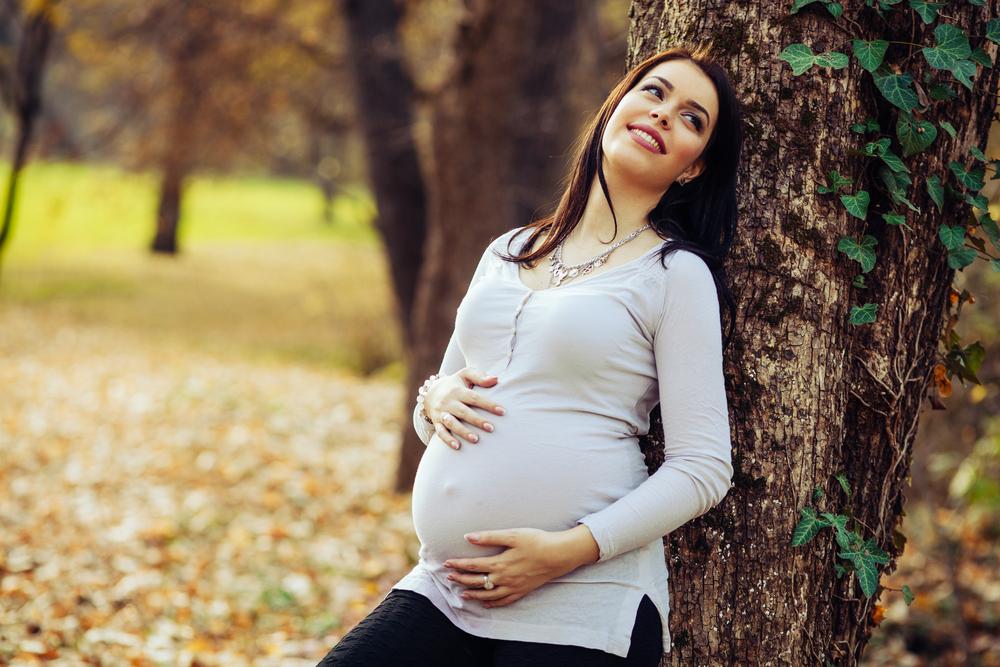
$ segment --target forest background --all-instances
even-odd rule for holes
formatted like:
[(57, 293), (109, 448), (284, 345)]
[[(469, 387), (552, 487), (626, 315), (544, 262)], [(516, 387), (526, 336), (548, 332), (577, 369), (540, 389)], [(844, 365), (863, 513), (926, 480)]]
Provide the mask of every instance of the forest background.
[[(400, 432), (408, 426), (411, 399), (403, 390), (406, 352), (368, 173), (362, 125), (368, 110), (352, 77), (349, 29), (341, 3), (315, 0), (187, 1), (67, 0), (56, 5), (28, 162), (20, 175), (0, 278), (0, 665), (62, 660), (67, 664), (312, 664), (382, 597), (417, 559), (407, 494), (393, 491)], [(1000, 664), (1000, 420), (1000, 355), (988, 353), (977, 384), (956, 384), (944, 410), (925, 409), (916, 443), (903, 532), (910, 537), (893, 580), (910, 585), (915, 601), (888, 603), (865, 660), (869, 665)], [(432, 128), (427, 103), (458, 67), (451, 45), (462, 20), (463, 4), (454, 0), (411, 0), (400, 4), (399, 35), (415, 90), (399, 90), (412, 104), (416, 150), (429, 154)], [(574, 2), (577, 45), (561, 86), (571, 136), (623, 72), (628, 1)], [(979, 261), (960, 274), (959, 283), (977, 297), (962, 313), (961, 337), (995, 350), (1000, 316), (1000, 277)], [(4, 2), (0, 39), (5, 71), (0, 183), (8, 183), (19, 130), (11, 76), (23, 18), (38, 2)], [(996, 183), (987, 181), (992, 218), (1000, 217)], [(1000, 156), (1000, 131), (994, 125), (986, 157)]]

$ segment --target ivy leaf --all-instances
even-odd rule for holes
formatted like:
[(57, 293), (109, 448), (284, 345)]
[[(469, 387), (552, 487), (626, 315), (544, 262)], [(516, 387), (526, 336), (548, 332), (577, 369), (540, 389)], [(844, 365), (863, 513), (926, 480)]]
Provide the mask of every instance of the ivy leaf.
[(836, 69), (841, 69), (846, 68), (849, 64), (849, 57), (843, 53), (834, 51), (830, 51), (815, 55), (815, 64), (820, 67), (826, 67)]
[(1000, 43), (1000, 18), (994, 18), (987, 23), (986, 38), (996, 43)]
[[(963, 355), (966, 367), (974, 376), (980, 370), (985, 354), (985, 349), (979, 340), (963, 348)], [(972, 380), (978, 383), (978, 378)]]
[(908, 74), (896, 74), (883, 68), (872, 73), (875, 84), (887, 101), (905, 111), (909, 111), (919, 106), (918, 97), (912, 87), (913, 81), (912, 76)]
[(792, 68), (793, 75), (799, 75), (810, 69), (815, 62), (815, 57), (810, 47), (801, 43), (796, 43), (788, 46), (779, 54), (778, 58), (789, 63)]
[(956, 177), (959, 182), (965, 187), (973, 190), (977, 192), (981, 190), (984, 186), (983, 178), (984, 170), (982, 167), (974, 167), (968, 170), (960, 163), (956, 161), (950, 161), (949, 167)]
[(865, 154), (871, 156), (880, 156), (890, 149), (889, 148), (891, 141), (887, 136), (866, 144), (864, 150)]
[(862, 590), (867, 597), (871, 597), (876, 591), (879, 577), (876, 564), (888, 564), (888, 555), (880, 549), (873, 538), (869, 538), (860, 549), (840, 552), (838, 556), (852, 563), (857, 574)]
[(793, 4), (789, 11), (790, 14), (794, 14), (804, 7), (820, 0), (794, 0)]
[(864, 274), (856, 274), (851, 284), (858, 289), (865, 289), (866, 287), (864, 278)]
[(840, 176), (838, 170), (831, 170), (828, 175), (828, 180), (832, 181), (832, 185), (821, 185), (817, 187), (817, 192), (821, 194), (831, 193), (835, 192), (844, 186), (850, 185), (852, 181), (850, 179)]
[(852, 44), (853, 54), (863, 68), (870, 72), (874, 72), (882, 63), (890, 42), (883, 40), (863, 40), (853, 39)]
[(841, 17), (843, 13), (843, 7), (840, 3), (836, 2), (826, 2), (825, 4), (828, 11), (832, 16), (836, 19)]
[(849, 323), (853, 325), (858, 325), (867, 324), (875, 321), (877, 304), (873, 303), (867, 303), (862, 306), (852, 306), (849, 317)]
[(951, 226), (943, 223), (939, 228), (938, 236), (942, 242), (949, 251), (957, 250), (963, 247), (964, 243), (965, 228), (961, 225)]
[(964, 201), (974, 208), (980, 209), (984, 211), (988, 212), (988, 200), (986, 196), (982, 194), (978, 194), (974, 196), (962, 192), (962, 197)]
[(943, 121), (939, 121), (939, 125), (948, 132), (953, 140), (956, 136), (956, 130), (950, 122), (942, 120)]
[(904, 215), (891, 212), (881, 214), (887, 224), (897, 226), (903, 226), (908, 230), (913, 231), (911, 227), (905, 222), (905, 217)]
[(937, 17), (938, 11), (945, 7), (944, 3), (927, 2), (923, 0), (910, 0), (909, 5), (921, 18), (924, 24), (931, 24)]
[(819, 485), (815, 485), (813, 491), (812, 497), (815, 502), (823, 498), (825, 494), (823, 490)]
[(937, 135), (937, 128), (929, 121), (915, 118), (912, 114), (907, 112), (898, 114), (896, 129), (896, 135), (903, 149), (903, 157), (908, 157), (925, 149), (933, 142)]
[(838, 579), (842, 578), (848, 571), (845, 567), (838, 563), (835, 563), (834, 566), (836, 575)]
[(935, 47), (922, 47), (922, 52), (928, 64), (933, 68), (952, 71), (957, 67), (959, 62), (968, 58), (972, 51), (968, 37), (962, 29), (951, 24), (941, 23), (934, 29)]
[(870, 200), (870, 196), (867, 191), (862, 190), (853, 195), (840, 195), (840, 199), (850, 214), (865, 221), (867, 214), (867, 210)]
[(876, 257), (874, 249), (877, 243), (877, 239), (873, 236), (869, 235), (865, 235), (859, 244), (854, 238), (847, 236), (840, 238), (837, 246), (837, 250), (845, 254), (851, 259), (861, 264), (863, 273), (868, 273), (874, 268), (876, 261)]
[(976, 47), (968, 59), (986, 68), (991, 68), (994, 64), (991, 56), (980, 47)]
[(1000, 252), (1000, 229), (997, 224), (992, 218), (990, 214), (987, 212), (979, 216), (978, 220), (984, 232), (991, 243), (998, 252)]
[(973, 89), (972, 78), (976, 72), (976, 64), (971, 60), (961, 60), (956, 63), (955, 67), (951, 68), (952, 75), (971, 91)]
[(817, 516), (814, 508), (807, 506), (800, 510), (801, 517), (793, 532), (791, 547), (800, 546), (805, 544), (812, 540), (822, 527), (830, 525), (827, 521), (821, 519)]
[(948, 252), (948, 264), (951, 269), (959, 270), (973, 263), (976, 258), (976, 253), (974, 248), (962, 248), (962, 249)]
[(969, 148), (969, 153), (976, 159), (985, 163), (989, 161), (981, 149), (977, 146), (973, 146)]
[(901, 591), (903, 593), (904, 603), (908, 606), (914, 601), (915, 597), (912, 591), (908, 585), (903, 585)]
[(882, 155), (880, 156), (883, 162), (894, 172), (909, 172), (909, 170), (902, 161), (901, 158), (891, 151), (887, 151)]
[(937, 100), (948, 100), (957, 97), (957, 93), (948, 85), (941, 83), (935, 83), (931, 88), (929, 92), (932, 99)]
[(943, 211), (943, 206), (944, 190), (938, 175), (934, 175), (926, 179), (926, 185), (928, 193), (940, 213)]
[(850, 498), (852, 493), (850, 485), (845, 473), (841, 472), (834, 476), (839, 483), (845, 494)]
[(844, 549), (851, 549), (852, 540), (850, 531), (847, 530), (846, 526), (848, 519), (847, 515), (837, 514), (833, 514), (829, 512), (825, 512), (820, 515), (826, 522), (828, 526), (832, 527), (835, 533), (835, 538), (838, 544)]

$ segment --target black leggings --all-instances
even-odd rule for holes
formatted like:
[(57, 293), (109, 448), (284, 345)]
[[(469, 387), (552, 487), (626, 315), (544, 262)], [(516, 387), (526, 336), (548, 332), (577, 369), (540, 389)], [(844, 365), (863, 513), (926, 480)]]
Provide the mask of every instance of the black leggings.
[(596, 649), (577, 646), (484, 638), (473, 635), (458, 628), (424, 596), (416, 592), (403, 589), (392, 589), (386, 597), (330, 650), (317, 667), (434, 667), (438, 665), (450, 667), (558, 667), (563, 665), (577, 667), (655, 667), (660, 664), (662, 653), (662, 632), (659, 614), (649, 597), (644, 596), (638, 610), (628, 655), (624, 658)]

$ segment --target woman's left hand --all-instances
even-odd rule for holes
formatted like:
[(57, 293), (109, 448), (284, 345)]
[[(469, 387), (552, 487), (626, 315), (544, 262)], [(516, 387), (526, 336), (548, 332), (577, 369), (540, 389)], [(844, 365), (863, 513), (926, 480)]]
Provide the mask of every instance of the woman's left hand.
[[(504, 606), (518, 600), (550, 580), (568, 573), (584, 564), (597, 561), (598, 547), (587, 527), (581, 524), (569, 530), (555, 532), (529, 528), (481, 531), (466, 535), (466, 539), (473, 544), (485, 546), (498, 545), (509, 547), (501, 553), (486, 557), (449, 559), (443, 564), (455, 570), (448, 578), (471, 588), (462, 594), (463, 598), (481, 600), (486, 608)], [(495, 587), (489, 590), (483, 588), (483, 574), (488, 574)]]

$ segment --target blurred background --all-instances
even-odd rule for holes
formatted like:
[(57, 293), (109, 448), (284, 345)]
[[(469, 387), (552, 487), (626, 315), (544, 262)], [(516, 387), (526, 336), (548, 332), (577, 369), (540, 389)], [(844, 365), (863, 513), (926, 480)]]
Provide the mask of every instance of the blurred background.
[[(401, 432), (409, 427), (405, 333), (372, 185), (372, 99), (359, 76), (357, 3), (322, 0), (0, 0), (0, 190), (5, 212), (0, 244), (0, 664), (312, 665), (417, 562), (407, 494), (393, 490)], [(1000, 344), (1000, 276), (977, 261), (955, 280), (974, 295), (957, 325), (964, 342), (982, 341), (987, 351), (976, 385), (956, 383), (943, 411), (925, 408), (915, 449), (905, 522), (906, 552), (887, 586), (909, 585), (917, 597), (908, 607), (894, 594), (876, 612), (884, 617), (865, 659), (871, 665), (1000, 664)], [(433, 101), (464, 68), (468, 4), (459, 0), (398, 1), (394, 38), (371, 48), (395, 49), (411, 84), (379, 91), (388, 112), (412, 113), (412, 137), (424, 172), (435, 170)], [(625, 69), (628, 0), (581, 0), (570, 4), (573, 17), (549, 29), (574, 31), (575, 46), (562, 55), (570, 75), (551, 91), (573, 121), (562, 136), (572, 138)], [(991, 214), (1000, 214), (994, 183), (990, 183)], [(995, 126), (987, 156), (997, 156), (999, 137)], [(531, 52), (528, 39), (510, 48)]]

